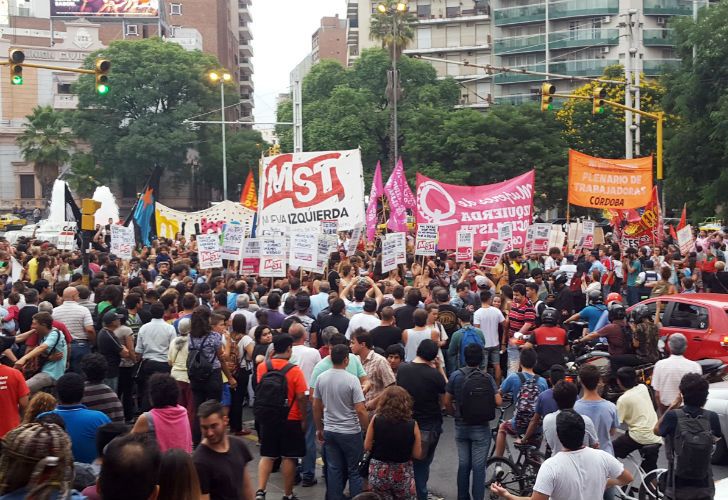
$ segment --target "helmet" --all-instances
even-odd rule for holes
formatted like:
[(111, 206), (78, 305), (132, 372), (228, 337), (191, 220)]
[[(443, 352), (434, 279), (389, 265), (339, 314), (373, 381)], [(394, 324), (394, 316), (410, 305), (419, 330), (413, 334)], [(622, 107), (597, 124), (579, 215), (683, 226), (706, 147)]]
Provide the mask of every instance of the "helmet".
[(602, 301), (602, 295), (600, 291), (596, 290), (593, 290), (588, 293), (587, 299), (589, 304), (594, 304), (603, 302)]
[(557, 324), (560, 316), (559, 312), (553, 308), (547, 307), (541, 314), (541, 320), (543, 324), (552, 326)]
[(555, 286), (565, 285), (569, 281), (566, 272), (561, 271), (554, 274), (553, 281)]
[(617, 292), (613, 292), (607, 295), (607, 303), (615, 302), (622, 303), (623, 299), (621, 294)]
[(639, 323), (645, 319), (649, 318), (651, 315), (648, 308), (645, 304), (637, 304), (631, 311), (631, 321), (636, 322), (634, 323)]
[(618, 320), (624, 320), (626, 317), (626, 310), (623, 305), (617, 302), (613, 302), (615, 303), (610, 304), (608, 308), (608, 320), (611, 322)]

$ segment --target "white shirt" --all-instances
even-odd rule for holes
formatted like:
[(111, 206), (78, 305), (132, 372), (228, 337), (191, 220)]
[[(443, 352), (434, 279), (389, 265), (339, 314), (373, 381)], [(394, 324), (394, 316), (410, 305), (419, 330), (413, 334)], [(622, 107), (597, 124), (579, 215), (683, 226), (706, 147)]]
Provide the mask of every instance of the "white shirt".
[(499, 341), (498, 336), (498, 327), (505, 319), (501, 311), (495, 307), (490, 306), (486, 308), (482, 307), (475, 311), (473, 318), (473, 325), (483, 331), (485, 339), (485, 347), (491, 347), (498, 346)]
[(547, 271), (556, 270), (559, 266), (560, 264), (554, 259), (550, 256), (549, 256), (545, 258), (544, 267), (545, 271)]
[(310, 382), (312, 373), (315, 366), (322, 359), (318, 350), (304, 345), (294, 345), (292, 348), (292, 355), (290, 361), (293, 364), (299, 366), (303, 373), (308, 385)]
[[(557, 433), (556, 418), (560, 412), (560, 410), (547, 414), (543, 420), (543, 431), (545, 439), (552, 450), (552, 455), (559, 453), (563, 447), (558, 437)], [(581, 414), (585, 424), (584, 446), (590, 446), (597, 445), (599, 442), (596, 429), (590, 417)]]
[(167, 323), (162, 319), (152, 319), (150, 322), (142, 326), (139, 330), (135, 352), (142, 355), (142, 359), (166, 363), (168, 362), (168, 354), (171, 343), (176, 337), (176, 332), (173, 326)]
[(539, 470), (533, 490), (555, 500), (591, 500), (601, 497), (608, 479), (615, 479), (622, 474), (624, 467), (616, 458), (601, 450), (586, 447), (575, 451), (563, 451), (546, 460)]
[[(91, 314), (87, 308), (74, 301), (66, 301), (62, 304), (54, 309), (52, 315), (53, 319), (64, 324), (73, 338), (73, 340), (88, 340), (88, 335), (84, 327), (93, 326), (93, 320)], [(166, 351), (164, 360), (166, 362)]]
[(669, 406), (679, 394), (679, 385), (683, 376), (689, 373), (693, 373), (702, 374), (702, 368), (697, 362), (687, 359), (681, 355), (672, 355), (666, 359), (661, 360), (657, 362), (654, 368), (652, 380), (652, 387), (659, 392), (659, 398), (662, 405)]
[(254, 328), (258, 326), (258, 322), (256, 317), (254, 313), (248, 309), (238, 309), (231, 314), (231, 318), (237, 315), (241, 314), (245, 316), (246, 322), (246, 333), (251, 332)]
[(362, 313), (354, 314), (351, 318), (345, 335), (347, 339), (351, 339), (351, 334), (359, 328), (362, 328), (369, 331), (379, 326), (381, 322), (377, 316), (367, 313)]
[(616, 278), (622, 279), (623, 277), (623, 265), (621, 261), (622, 260), (618, 260), (614, 259), (612, 260), (614, 267), (614, 273)]
[(565, 272), (569, 281), (566, 284), (567, 286), (570, 285), (571, 280), (576, 272), (578, 267), (574, 264), (563, 264), (559, 267), (559, 271), (561, 271)]

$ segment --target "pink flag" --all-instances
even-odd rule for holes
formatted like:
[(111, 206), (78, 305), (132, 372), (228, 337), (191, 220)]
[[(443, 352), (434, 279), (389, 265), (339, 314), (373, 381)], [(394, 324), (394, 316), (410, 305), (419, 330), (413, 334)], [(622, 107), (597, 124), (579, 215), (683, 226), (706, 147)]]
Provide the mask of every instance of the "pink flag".
[(370, 192), (370, 196), (369, 203), (366, 214), (367, 236), (367, 241), (373, 241), (375, 236), (377, 221), (377, 211), (378, 199), (383, 195), (384, 191), (382, 184), (381, 164), (378, 162), (376, 167)]
[(388, 228), (395, 232), (402, 232), (407, 231), (407, 214), (406, 209), (411, 205), (414, 209), (415, 201), (412, 192), (406, 180), (402, 160), (400, 159), (392, 173), (384, 188), (384, 192), (388, 199), (390, 210), (390, 217), (388, 223)]

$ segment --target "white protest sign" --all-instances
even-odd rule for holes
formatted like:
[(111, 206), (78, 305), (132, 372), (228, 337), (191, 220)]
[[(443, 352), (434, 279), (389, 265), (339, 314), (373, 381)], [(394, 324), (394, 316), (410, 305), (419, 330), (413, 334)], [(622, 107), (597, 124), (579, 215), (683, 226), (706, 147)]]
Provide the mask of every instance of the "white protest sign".
[(359, 224), (353, 229), (347, 252), (347, 256), (351, 256), (355, 253), (362, 235), (364, 229), (364, 225)]
[(533, 229), (533, 242), (532, 253), (543, 254), (548, 253), (549, 245), (549, 240), (552, 226), (548, 223), (538, 223), (532, 225)]
[(501, 241), (497, 240), (492, 240), (487, 243), (483, 257), (481, 261), (480, 265), (484, 267), (493, 267), (497, 265), (501, 257), (505, 251), (506, 246), (506, 242)]
[(221, 255), (222, 259), (239, 261), (241, 258), (243, 241), (246, 227), (241, 224), (227, 224), (224, 231)]
[(132, 251), (135, 245), (134, 228), (114, 224), (110, 226), (111, 234), (110, 253), (114, 254), (120, 259), (127, 260), (132, 258)]
[(286, 239), (281, 237), (265, 237), (259, 238), (260, 244), (260, 266), (259, 273), (261, 277), (284, 277), (286, 273), (285, 253)]
[(243, 247), (242, 262), (240, 270), (241, 274), (259, 274), (260, 258), (260, 241), (256, 238), (243, 239)]
[(473, 253), (474, 233), (471, 231), (461, 231), (456, 232), (456, 262), (471, 262), (473, 259)]
[(382, 256), (381, 265), (383, 274), (397, 268), (397, 256), (400, 244), (399, 239), (387, 237), (382, 240)]
[(14, 257), (11, 257), (11, 273), (8, 278), (8, 282), (12, 284), (20, 280), (22, 275), (23, 267)]
[(436, 256), (436, 248), (438, 236), (438, 228), (437, 224), (426, 224), (418, 224), (417, 229), (415, 251), (415, 255), (430, 256)]
[(595, 222), (590, 220), (585, 220), (582, 224), (582, 248), (592, 249), (594, 247), (595, 227)]
[(301, 267), (303, 268), (312, 269), (317, 266), (318, 248), (318, 235), (313, 232), (295, 232), (291, 236), (289, 255), (289, 265), (297, 268)]
[(691, 225), (686, 225), (686, 226), (678, 230), (677, 233), (678, 244), (682, 255), (688, 255), (692, 251), (694, 242), (693, 238), (693, 234)]
[(526, 235), (526, 239), (524, 249), (524, 253), (527, 255), (533, 253), (533, 246), (535, 234), (535, 229), (532, 225), (527, 228)]
[(505, 242), (505, 248), (503, 251), (503, 253), (509, 252), (513, 250), (513, 226), (511, 222), (506, 222), (498, 227), (498, 241)]
[(327, 235), (336, 235), (338, 232), (338, 220), (321, 220), (321, 233)]
[[(64, 226), (60, 232), (59, 231), (56, 247), (60, 250), (74, 250), (76, 242), (76, 222), (65, 222)], [(133, 235), (133, 228), (132, 231), (132, 242), (134, 242)]]
[(205, 234), (197, 235), (198, 253), (199, 265), (200, 269), (218, 268), (223, 266), (221, 253), (220, 240), (220, 235), (217, 233), (213, 233), (209, 234)]
[(331, 240), (334, 240), (334, 250), (336, 247), (337, 236), (333, 235), (322, 235), (318, 238), (317, 253), (317, 263), (316, 268), (312, 270), (318, 273), (322, 273), (327, 265), (331, 254)]
[(395, 232), (393, 233), (389, 233), (386, 235), (386, 239), (396, 242), (396, 264), (406, 264), (406, 233), (402, 232)]

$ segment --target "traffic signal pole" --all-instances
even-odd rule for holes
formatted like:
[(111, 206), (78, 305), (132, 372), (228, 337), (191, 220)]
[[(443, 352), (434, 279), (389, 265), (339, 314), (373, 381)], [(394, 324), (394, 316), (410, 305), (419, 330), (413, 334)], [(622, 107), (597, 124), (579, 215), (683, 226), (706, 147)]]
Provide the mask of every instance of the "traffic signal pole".
[[(69, 72), (83, 74), (94, 74), (97, 72), (94, 70), (90, 70), (78, 68), (71, 68), (60, 66), (23, 62), (22, 65), (24, 67), (53, 70), (65, 72)], [(4, 61), (0, 60), (0, 66), (5, 66), (11, 64), (9, 61)]]

